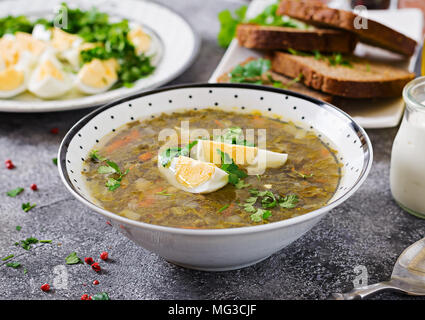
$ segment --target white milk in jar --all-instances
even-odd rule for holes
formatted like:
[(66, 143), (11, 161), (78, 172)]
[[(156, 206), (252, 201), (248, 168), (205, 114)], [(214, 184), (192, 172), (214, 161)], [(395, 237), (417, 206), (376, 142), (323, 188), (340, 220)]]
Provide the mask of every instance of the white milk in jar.
[(404, 89), (403, 96), (406, 103), (406, 110), (399, 130), (393, 144), (391, 160), (390, 180), (391, 190), (394, 198), (401, 207), (410, 213), (425, 219), (425, 77), (421, 77), (409, 83)]

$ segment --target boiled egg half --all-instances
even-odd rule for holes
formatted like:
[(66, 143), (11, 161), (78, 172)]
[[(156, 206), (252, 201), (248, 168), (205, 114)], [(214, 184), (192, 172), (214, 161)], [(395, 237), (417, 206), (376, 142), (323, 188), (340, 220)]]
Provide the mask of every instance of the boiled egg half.
[(226, 154), (240, 167), (247, 169), (248, 174), (260, 174), (267, 168), (277, 168), (281, 167), (286, 163), (288, 156), (287, 154), (274, 152), (249, 146), (240, 145), (225, 143), (217, 141), (205, 140), (198, 140), (198, 142), (191, 151), (192, 157), (198, 160), (206, 162), (210, 162), (217, 165), (221, 165), (221, 152)]
[(228, 174), (213, 164), (200, 161), (184, 156), (178, 156), (173, 159), (168, 167), (164, 167), (161, 165), (161, 161), (158, 161), (158, 167), (160, 172), (171, 185), (184, 191), (192, 193), (201, 193), (201, 194), (213, 192), (225, 186), (228, 182)]
[(39, 97), (47, 99), (61, 96), (67, 92), (72, 88), (72, 80), (69, 74), (63, 70), (61, 65), (52, 52), (48, 51), (42, 55), (39, 63), (32, 74), (28, 83), (28, 90)]
[(82, 92), (88, 94), (95, 94), (100, 93), (106, 91), (112, 87), (116, 83), (118, 79), (117, 68), (118, 70), (118, 62), (114, 59), (103, 60), (97, 59), (93, 59), (88, 63), (84, 64), (78, 73), (76, 81), (76, 87)]

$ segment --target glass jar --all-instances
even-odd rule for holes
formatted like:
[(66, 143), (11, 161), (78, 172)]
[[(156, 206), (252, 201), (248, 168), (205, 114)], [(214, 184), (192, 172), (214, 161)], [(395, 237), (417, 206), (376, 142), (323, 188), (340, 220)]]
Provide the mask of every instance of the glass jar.
[(403, 91), (403, 96), (406, 106), (404, 116), (400, 127), (393, 144), (391, 159), (390, 180), (391, 191), (394, 198), (401, 207), (408, 212), (418, 217), (425, 218), (425, 77), (420, 77), (407, 84)]

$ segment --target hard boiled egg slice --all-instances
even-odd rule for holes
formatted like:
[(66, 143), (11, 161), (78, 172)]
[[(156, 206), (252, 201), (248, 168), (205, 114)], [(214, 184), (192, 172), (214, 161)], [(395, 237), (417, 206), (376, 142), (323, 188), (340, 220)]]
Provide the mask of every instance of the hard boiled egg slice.
[(76, 87), (82, 92), (88, 94), (95, 94), (103, 92), (111, 88), (113, 84), (115, 84), (118, 79), (117, 71), (118, 67), (118, 62), (114, 59), (103, 60), (97, 59), (93, 59), (88, 63), (84, 64), (78, 73), (76, 81)]
[(69, 74), (63, 71), (62, 66), (53, 53), (49, 51), (42, 55), (39, 63), (32, 74), (28, 83), (28, 90), (37, 96), (45, 99), (58, 97), (63, 95), (71, 89), (72, 85), (72, 81)]
[(135, 27), (131, 29), (127, 36), (129, 41), (135, 46), (136, 52), (139, 55), (143, 53), (148, 53), (148, 52), (151, 47), (151, 36), (144, 32), (140, 26), (135, 26)]
[(158, 167), (160, 172), (167, 180), (173, 186), (187, 192), (194, 193), (211, 193), (225, 186), (228, 182), (228, 174), (213, 164), (195, 160), (184, 156), (180, 156), (173, 159), (168, 167), (163, 167), (160, 163), (162, 162), (158, 160)]
[(31, 60), (30, 53), (24, 51), (20, 56), (19, 60), (15, 65), (7, 65), (0, 56), (0, 98), (8, 98), (13, 97), (21, 93), (27, 89), (27, 84), (28, 80), (31, 70)]
[(288, 155), (286, 154), (274, 152), (249, 146), (231, 144), (217, 141), (203, 140), (198, 140), (198, 142), (192, 150), (191, 153), (195, 159), (202, 161), (209, 162), (219, 165), (222, 163), (221, 158), (221, 152), (226, 154), (239, 166), (248, 170), (248, 174), (261, 174), (264, 169), (269, 168), (278, 168), (282, 166), (286, 163)]

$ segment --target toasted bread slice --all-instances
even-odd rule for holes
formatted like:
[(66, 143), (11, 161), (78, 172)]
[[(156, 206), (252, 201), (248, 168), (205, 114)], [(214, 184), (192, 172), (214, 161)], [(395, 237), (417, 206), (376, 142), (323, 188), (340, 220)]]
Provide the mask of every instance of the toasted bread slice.
[(351, 53), (354, 49), (357, 42), (357, 38), (354, 34), (349, 32), (331, 29), (320, 29), (318, 28), (305, 30), (285, 27), (262, 26), (251, 24), (241, 24), (237, 26), (236, 36), (240, 45), (248, 48), (272, 50), (284, 50), (293, 49), (303, 51), (312, 51), (316, 50), (322, 52), (332, 52)]
[(367, 20), (367, 28), (361, 28), (361, 17), (349, 11), (330, 8), (320, 2), (308, 0), (282, 0), (277, 11), (278, 15), (286, 15), (308, 23), (322, 27), (328, 27), (341, 29), (355, 33), (359, 37), (359, 41), (383, 48), (394, 52), (409, 56), (413, 55), (417, 44), (416, 41), (382, 24), (370, 19)]
[(290, 77), (296, 77), (302, 74), (302, 82), (309, 87), (334, 95), (350, 98), (379, 98), (400, 96), (405, 85), (410, 81), (415, 78), (415, 74), (380, 62), (374, 62), (364, 59), (351, 56), (344, 57), (345, 61), (349, 61), (349, 65), (333, 64), (328, 60), (329, 56), (323, 56), (318, 59), (313, 56), (304, 56), (294, 55), (282, 52), (274, 52), (272, 59), (272, 70)]
[[(287, 90), (296, 92), (324, 101), (332, 103), (333, 99), (333, 96), (322, 92), (311, 89), (307, 87), (298, 81), (298, 82), (290, 78), (276, 73), (269, 70), (265, 76), (264, 74), (262, 78), (264, 84), (269, 86), (273, 85), (269, 78), (269, 75), (275, 81), (280, 81), (284, 86), (283, 88)], [(230, 82), (229, 74), (232, 70), (220, 76), (217, 80), (217, 82), (222, 83), (226, 83)], [(244, 65), (251, 61), (256, 59), (251, 57), (242, 62), (240, 65)]]

